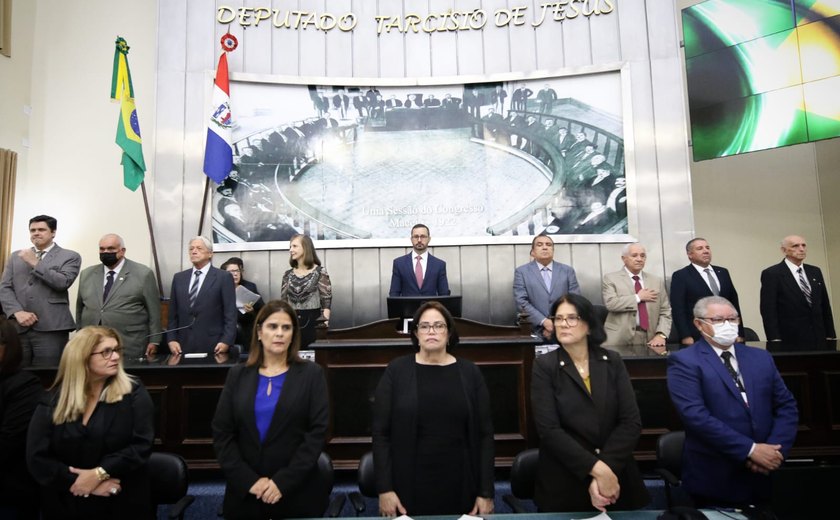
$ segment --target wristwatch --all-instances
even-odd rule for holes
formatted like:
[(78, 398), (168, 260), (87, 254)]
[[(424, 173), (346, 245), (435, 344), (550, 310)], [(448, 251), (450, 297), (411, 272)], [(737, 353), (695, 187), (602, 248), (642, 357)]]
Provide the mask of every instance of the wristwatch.
[(667, 335), (660, 331), (659, 331), (654, 335), (660, 336), (666, 339), (667, 339)]
[(110, 476), (104, 468), (100, 466), (101, 467), (96, 467), (94, 470), (99, 481), (103, 481), (107, 480), (111, 477)]

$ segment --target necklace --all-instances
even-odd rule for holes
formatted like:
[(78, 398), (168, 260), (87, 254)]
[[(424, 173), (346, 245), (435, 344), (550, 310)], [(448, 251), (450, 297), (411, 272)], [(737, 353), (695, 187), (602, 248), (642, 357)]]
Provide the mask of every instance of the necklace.
[(584, 360), (582, 364), (579, 364), (575, 362), (574, 364), (578, 371), (581, 375), (584, 375), (587, 369), (588, 365), (588, 359)]

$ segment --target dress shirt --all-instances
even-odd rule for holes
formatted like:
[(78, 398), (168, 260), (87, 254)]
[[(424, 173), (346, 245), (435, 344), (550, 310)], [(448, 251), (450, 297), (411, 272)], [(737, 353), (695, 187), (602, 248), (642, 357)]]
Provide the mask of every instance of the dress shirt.
[(691, 265), (698, 271), (701, 277), (708, 287), (714, 293), (708, 279), (707, 273), (705, 269), (709, 269), (708, 274), (709, 272), (716, 282), (718, 289), (718, 293), (720, 290), (721, 284), (719, 279), (716, 274), (714, 269), (710, 263), (707, 267), (703, 267), (693, 263)]
[[(48, 247), (44, 249), (40, 259), (38, 260), (42, 260), (44, 256), (52, 250), (55, 246), (55, 242), (52, 242)], [(32, 247), (32, 249), (36, 254), (37, 256), (38, 250), (38, 249), (34, 247)]]
[(784, 262), (791, 272), (798, 286), (800, 286), (800, 280), (799, 269), (802, 268), (802, 277), (805, 281), (805, 282), (811, 290), (810, 281), (808, 280), (808, 276), (804, 269), (804, 262), (799, 266), (796, 265), (787, 258), (785, 258)]
[(103, 288), (107, 281), (107, 276), (109, 271), (114, 271), (114, 282), (116, 282), (118, 278), (120, 272), (125, 262), (125, 258), (122, 258), (115, 267), (111, 268), (103, 265), (104, 270), (103, 271)]
[[(420, 263), (422, 268), (423, 276), (423, 280), (425, 281), (426, 274), (427, 270), (428, 260), (428, 254), (429, 256), (428, 250), (420, 254)], [(412, 271), (416, 263), (418, 254), (412, 249), (411, 257), (412, 259)]]
[(192, 284), (195, 278), (195, 272), (199, 271), (203, 272), (199, 278), (198, 285), (196, 293), (196, 298), (197, 298), (206, 279), (211, 266), (211, 263), (208, 262), (203, 268), (199, 269), (193, 267), (191, 274), (191, 278), (189, 283), (188, 290), (192, 287)]
[[(732, 365), (738, 376), (742, 386), (744, 385), (743, 377), (741, 375), (734, 347), (730, 347), (728, 350), (731, 354), (730, 360)], [(709, 342), (709, 344), (715, 352), (721, 363), (726, 364), (721, 355), (725, 351), (713, 345)], [(751, 456), (755, 449), (756, 445), (757, 444), (753, 443), (747, 456), (747, 458), (751, 457)], [(742, 393), (742, 397), (744, 401), (748, 405), (747, 397), (746, 394)]]
[[(638, 275), (634, 275), (625, 265), (624, 269), (625, 273), (630, 277), (631, 286), (635, 287), (636, 280), (633, 279), (634, 276), (638, 276), (641, 289), (645, 289), (644, 276), (641, 270)], [(639, 312), (636, 313), (635, 323), (638, 328), (640, 324)], [(637, 292), (634, 296), (637, 304), (641, 303), (641, 300)]]

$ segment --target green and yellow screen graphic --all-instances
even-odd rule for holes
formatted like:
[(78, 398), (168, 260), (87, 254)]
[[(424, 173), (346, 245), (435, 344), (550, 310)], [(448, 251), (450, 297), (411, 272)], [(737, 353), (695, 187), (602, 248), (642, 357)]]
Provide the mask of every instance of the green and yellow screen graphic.
[(708, 0), (682, 11), (688, 92), (694, 159), (701, 160), (840, 136), (840, 0)]

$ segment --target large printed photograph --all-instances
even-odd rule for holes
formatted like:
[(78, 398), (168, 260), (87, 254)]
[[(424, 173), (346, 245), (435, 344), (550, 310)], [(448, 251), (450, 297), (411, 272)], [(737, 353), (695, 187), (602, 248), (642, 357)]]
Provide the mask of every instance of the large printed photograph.
[(220, 250), (264, 249), (302, 232), (317, 240), (320, 247), (351, 247), (404, 245), (414, 223), (427, 224), (436, 244), (526, 243), (539, 233), (564, 236), (570, 241), (619, 241), (630, 234), (624, 140), (626, 135), (621, 71), (612, 70), (587, 74), (459, 84), (403, 85), (310, 85), (233, 79), (230, 89), (233, 118), (234, 170), (212, 195), (213, 236)]

